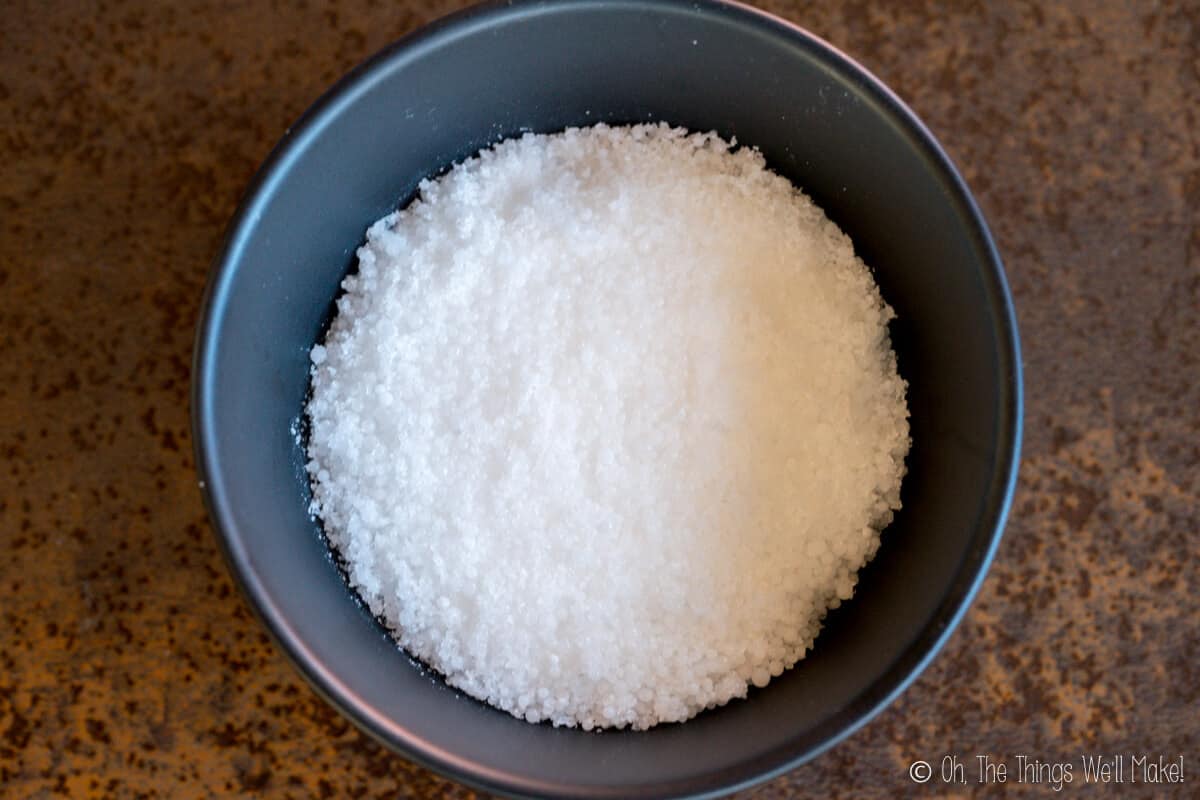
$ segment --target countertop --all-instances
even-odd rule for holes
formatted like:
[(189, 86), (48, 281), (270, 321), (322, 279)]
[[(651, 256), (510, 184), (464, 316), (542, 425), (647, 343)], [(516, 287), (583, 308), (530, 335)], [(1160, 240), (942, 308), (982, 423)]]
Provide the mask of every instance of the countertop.
[[(0, 9), (0, 516), (0, 789), (5, 797), (470, 797), (473, 793), (383, 750), (316, 697), (269, 641), (231, 582), (202, 508), (191, 452), (187, 400), (194, 324), (210, 260), (251, 173), (291, 122), (340, 74), (393, 39), (460, 5), (456, 2), (31, 2), (16, 0)], [(1021, 481), (1005, 537), (977, 601), (943, 652), (902, 697), (859, 732), (812, 762), (744, 794), (761, 799), (798, 795), (881, 798), (912, 794), (1075, 795), (1101, 791), (1082, 784), (1081, 754), (1182, 757), (1186, 784), (1110, 787), (1105, 796), (1196, 796), (1200, 782), (1200, 7), (1195, 3), (860, 2), (763, 2), (764, 8), (803, 25), (852, 55), (896, 90), (937, 134), (976, 194), (1006, 262), (1023, 338), (1027, 409)], [(1009, 783), (946, 785), (937, 773), (948, 754), (966, 763), (971, 780), (979, 754), (1008, 762)], [(1046, 762), (1075, 761), (1074, 781), (1058, 794), (1046, 783), (1017, 783), (1012, 773), (1020, 755)], [(936, 778), (918, 791), (907, 770), (918, 759), (933, 763)]]

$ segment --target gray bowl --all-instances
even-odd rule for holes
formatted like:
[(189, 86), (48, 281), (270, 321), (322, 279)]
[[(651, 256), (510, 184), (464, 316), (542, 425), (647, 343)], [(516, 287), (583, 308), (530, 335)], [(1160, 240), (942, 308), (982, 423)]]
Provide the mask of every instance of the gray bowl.
[[(1018, 461), (1022, 400), (1017, 332), (1000, 260), (969, 191), (932, 136), (890, 91), (849, 58), (798, 28), (740, 5), (662, 0), (551, 0), (486, 5), (443, 20), (395, 44), (352, 72), (317, 102), (283, 138), (249, 188), (214, 264), (196, 341), (192, 419), (197, 462), (214, 528), (243, 592), (280, 645), (316, 690), (365, 731), (410, 758), (479, 788), (519, 795), (579, 797), (649, 797), (720, 793), (768, 778), (811, 758), (853, 732), (899, 694), (934, 656), (963, 614), (987, 570), (1010, 503)], [(306, 508), (310, 493), (296, 435), (308, 384), (308, 351), (327, 327), (339, 285), (368, 224), (411, 199), (419, 181), (507, 136), (582, 125), (661, 120), (757, 146), (773, 168), (803, 187), (852, 238), (899, 317), (891, 328), (901, 373), (910, 383), (912, 445), (899, 513), (852, 601), (830, 614), (813, 654), (765, 689), (687, 722), (639, 732), (590, 733), (522, 722), (453, 691), (407, 658), (349, 590)]]

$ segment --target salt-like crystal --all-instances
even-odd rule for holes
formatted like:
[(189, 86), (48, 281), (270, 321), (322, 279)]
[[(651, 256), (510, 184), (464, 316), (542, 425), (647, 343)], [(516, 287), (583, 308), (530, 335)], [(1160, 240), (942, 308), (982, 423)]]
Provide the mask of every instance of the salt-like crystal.
[(371, 226), (326, 339), (312, 350), (309, 459), (314, 506), (357, 591), (407, 650), (466, 692), (521, 717), (577, 727), (644, 727), (687, 718), (765, 684), (804, 657), (827, 610), (846, 598), (896, 508), (909, 442), (904, 382), (898, 377), (885, 326), (892, 314), (846, 236), (754, 150), (662, 125), (599, 127), (508, 140), (422, 185), (419, 199)]

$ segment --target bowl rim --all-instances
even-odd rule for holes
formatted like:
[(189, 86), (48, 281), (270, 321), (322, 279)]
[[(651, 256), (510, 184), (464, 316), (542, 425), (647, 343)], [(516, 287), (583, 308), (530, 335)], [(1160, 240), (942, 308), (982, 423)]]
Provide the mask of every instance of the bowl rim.
[[(193, 450), (202, 497), (221, 551), (243, 597), (299, 674), (327, 702), (374, 740), (435, 772), (475, 788), (515, 796), (545, 796), (545, 783), (492, 769), (437, 748), (366, 705), (310, 651), (269, 596), (236, 530), (227, 491), (214, 457), (217, 449), (212, 421), (218, 324), (223, 317), (236, 265), (267, 202), (290, 165), (343, 109), (371, 90), (397, 62), (418, 58), (422, 53), (497, 23), (565, 10), (592, 7), (638, 9), (688, 8), (695, 13), (729, 16), (807, 51), (825, 66), (853, 80), (879, 104), (948, 184), (966, 215), (972, 237), (986, 258), (985, 290), (997, 321), (998, 365), (1002, 372), (997, 467), (981, 516), (981, 528), (992, 528), (986, 547), (969, 550), (957, 570), (955, 582), (901, 656), (852, 703), (822, 724), (833, 730), (814, 745), (767, 757), (775, 763), (766, 769), (752, 769), (732, 779), (712, 780), (695, 797), (716, 797), (770, 780), (824, 753), (858, 731), (905, 691), (936, 657), (963, 618), (983, 582), (997, 550), (1012, 504), (1019, 469), (1024, 411), (1024, 393), (1017, 320), (1000, 256), (975, 200), (962, 177), (938, 141), (903, 100), (856, 60), (799, 25), (736, 0), (708, 0), (702, 5), (690, 0), (489, 0), (442, 17), (402, 37), (362, 61), (326, 90), (286, 131), (254, 175), (228, 226), (210, 269), (198, 320), (192, 363), (191, 418)], [(638, 796), (677, 796), (671, 784), (639, 786)], [(590, 797), (587, 787), (559, 786), (556, 797)]]

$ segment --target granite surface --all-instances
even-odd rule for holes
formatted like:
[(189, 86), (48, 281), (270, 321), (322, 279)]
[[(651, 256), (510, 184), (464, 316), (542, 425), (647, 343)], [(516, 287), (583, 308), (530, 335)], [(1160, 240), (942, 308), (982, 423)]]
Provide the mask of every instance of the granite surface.
[[(187, 398), (193, 328), (206, 274), (223, 229), (255, 167), (292, 120), (336, 77), (387, 42), (460, 4), (455, 2), (79, 2), (8, 0), (0, 11), (0, 544), (0, 795), (13, 797), (469, 797), (473, 793), (389, 753), (353, 728), (313, 694), (269, 642), (232, 585), (202, 509), (190, 451)], [(1185, 785), (1114, 787), (1105, 796), (1200, 796), (1200, 6), (1193, 2), (764, 2), (857, 57), (906, 99), (939, 137), (974, 189), (1006, 261), (1023, 336), (1028, 401), (1024, 461), (1011, 521), (988, 581), (950, 645), (904, 696), (861, 731), (813, 762), (746, 793), (745, 797), (967, 795), (982, 787), (915, 786), (907, 776), (911, 761), (989, 755), (1013, 765), (1018, 754), (1050, 762), (1119, 752), (1184, 759)], [(1020, 784), (989, 786), (991, 796), (1056, 795), (1048, 784)], [(1088, 793), (1078, 766), (1061, 795)]]

